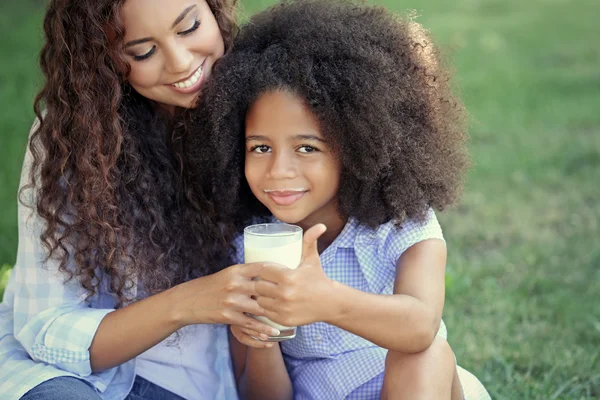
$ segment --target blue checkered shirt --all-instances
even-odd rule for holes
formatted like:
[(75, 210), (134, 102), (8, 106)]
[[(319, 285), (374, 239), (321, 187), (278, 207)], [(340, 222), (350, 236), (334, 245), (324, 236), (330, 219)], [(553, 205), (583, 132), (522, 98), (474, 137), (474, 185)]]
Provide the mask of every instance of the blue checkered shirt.
[[(114, 310), (114, 299), (103, 291), (86, 303), (87, 294), (76, 279), (65, 283), (65, 276), (58, 272), (58, 263), (53, 260), (46, 260), (40, 237), (42, 222), (39, 216), (19, 203), (18, 213), (19, 243), (16, 263), (9, 279), (3, 301), (0, 305), (0, 400), (16, 400), (38, 384), (58, 376), (72, 376), (80, 378), (91, 384), (104, 400), (123, 400), (131, 389), (137, 371), (136, 364), (146, 366), (146, 371), (160, 377), (161, 365), (172, 365), (171, 374), (178, 374), (178, 361), (165, 346), (165, 341), (149, 351), (145, 359), (141, 356), (101, 373), (92, 373), (90, 361), (89, 349), (99, 324), (106, 315)], [(206, 386), (217, 387), (216, 392), (209, 396), (220, 399), (238, 399), (230, 361), (227, 328), (221, 325), (210, 326), (198, 325), (197, 330), (211, 343), (187, 358), (211, 364), (206, 369), (214, 372)], [(22, 174), (21, 185), (27, 180), (31, 156), (28, 152)], [(195, 382), (196, 387), (202, 387), (202, 382)]]
[[(384, 372), (387, 350), (379, 347), (365, 339), (327, 323), (319, 322), (298, 327), (296, 338), (281, 343), (281, 347), (294, 389), (294, 399), (343, 399), (356, 389)], [(413, 244), (429, 239), (443, 239), (443, 234), (434, 212), (430, 210), (425, 221), (421, 223), (407, 220), (398, 228), (391, 222), (381, 225), (375, 230), (360, 224), (357, 220), (350, 218), (340, 235), (320, 256), (323, 268), (328, 277), (352, 287), (366, 292), (382, 294), (393, 294), (397, 262), (401, 254)], [(238, 261), (243, 260), (243, 238), (237, 237), (236, 244)]]

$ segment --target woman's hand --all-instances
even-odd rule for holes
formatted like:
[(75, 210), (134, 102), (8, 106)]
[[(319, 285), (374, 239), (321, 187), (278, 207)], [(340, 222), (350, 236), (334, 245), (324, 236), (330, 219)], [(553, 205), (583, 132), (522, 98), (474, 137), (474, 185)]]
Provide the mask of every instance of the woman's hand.
[(258, 276), (263, 267), (263, 263), (255, 263), (251, 264), (242, 264), (231, 266), (211, 275), (195, 279), (179, 285), (176, 300), (177, 314), (182, 326), (193, 324), (221, 324), (236, 325), (260, 333), (268, 335), (278, 335), (279, 331), (245, 314), (264, 315), (264, 310), (252, 296), (256, 296), (256, 282), (251, 279)]
[(237, 326), (231, 326), (230, 328), (233, 335), (240, 343), (250, 347), (262, 349), (263, 348), (269, 348), (273, 347), (274, 342), (266, 342), (263, 340), (267, 340), (269, 336), (263, 333), (258, 332), (251, 329), (246, 328)]
[(258, 300), (258, 305), (265, 309), (263, 315), (280, 324), (287, 326), (298, 326), (327, 320), (333, 311), (329, 309), (327, 299), (335, 288), (335, 283), (325, 275), (321, 265), (317, 248), (317, 239), (325, 232), (326, 228), (323, 224), (317, 224), (305, 232), (303, 240), (303, 252), (301, 264), (294, 270), (273, 264), (265, 263), (263, 268), (259, 271), (260, 281), (256, 282), (256, 289), (259, 295)]

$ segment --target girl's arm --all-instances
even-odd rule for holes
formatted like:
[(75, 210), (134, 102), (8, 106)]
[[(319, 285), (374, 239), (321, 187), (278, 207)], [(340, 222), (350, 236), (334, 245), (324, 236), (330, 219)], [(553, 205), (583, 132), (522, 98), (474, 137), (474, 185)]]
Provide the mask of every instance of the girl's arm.
[(367, 339), (383, 348), (406, 353), (415, 353), (425, 350), (431, 345), (439, 327), (444, 304), (446, 251), (445, 243), (437, 238), (418, 242), (404, 251), (397, 262), (394, 295), (383, 295), (366, 293), (334, 281), (326, 276), (321, 266), (317, 249), (316, 240), (326, 229), (319, 224), (307, 231), (304, 236), (303, 261), (295, 271), (268, 264), (261, 272), (261, 281), (257, 282), (258, 302), (265, 310), (265, 316), (278, 323), (289, 326), (303, 325), (320, 321), (329, 323)]
[(381, 347), (400, 352), (411, 353), (423, 351), (431, 345), (438, 331), (444, 306), (445, 284), (446, 247), (442, 240), (434, 239), (416, 243), (405, 251), (397, 262), (397, 273), (393, 295), (379, 295), (364, 292), (333, 281), (330, 298), (329, 316), (325, 321), (373, 342)]
[[(287, 372), (279, 344), (262, 342), (256, 340), (249, 336), (248, 330), (232, 327), (230, 335), (230, 348), (234, 372), (239, 394), (241, 399), (282, 400), (293, 398), (293, 391), (291, 381)], [(249, 344), (247, 346), (241, 342)]]

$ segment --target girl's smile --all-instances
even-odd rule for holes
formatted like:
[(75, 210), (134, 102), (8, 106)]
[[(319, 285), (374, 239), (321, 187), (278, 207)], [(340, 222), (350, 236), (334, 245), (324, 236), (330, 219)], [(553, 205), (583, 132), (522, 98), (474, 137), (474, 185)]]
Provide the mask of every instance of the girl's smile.
[(280, 206), (288, 206), (292, 205), (302, 198), (309, 190), (303, 189), (277, 189), (273, 190), (269, 189), (264, 189), (264, 191), (271, 199), (274, 203)]

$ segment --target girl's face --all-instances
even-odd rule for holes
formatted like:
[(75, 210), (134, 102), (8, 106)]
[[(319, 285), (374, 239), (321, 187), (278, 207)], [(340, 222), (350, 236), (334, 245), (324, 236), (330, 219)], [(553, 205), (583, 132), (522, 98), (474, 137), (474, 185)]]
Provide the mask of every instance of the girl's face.
[(146, 97), (166, 105), (185, 107), (192, 106), (203, 82), (207, 79), (216, 60), (224, 54), (224, 42), (218, 25), (210, 8), (205, 0), (127, 0), (122, 9), (122, 17), (126, 30), (125, 43), (127, 55), (130, 59), (131, 71), (128, 81), (137, 92)]
[(320, 132), (318, 121), (298, 96), (285, 91), (271, 91), (261, 95), (250, 108), (246, 118), (246, 142), (245, 175), (253, 194), (281, 221), (300, 225), (305, 229), (319, 222), (328, 225), (339, 225), (340, 218), (337, 209), (337, 196), (341, 167), (340, 163), (333, 153), (330, 146)]

